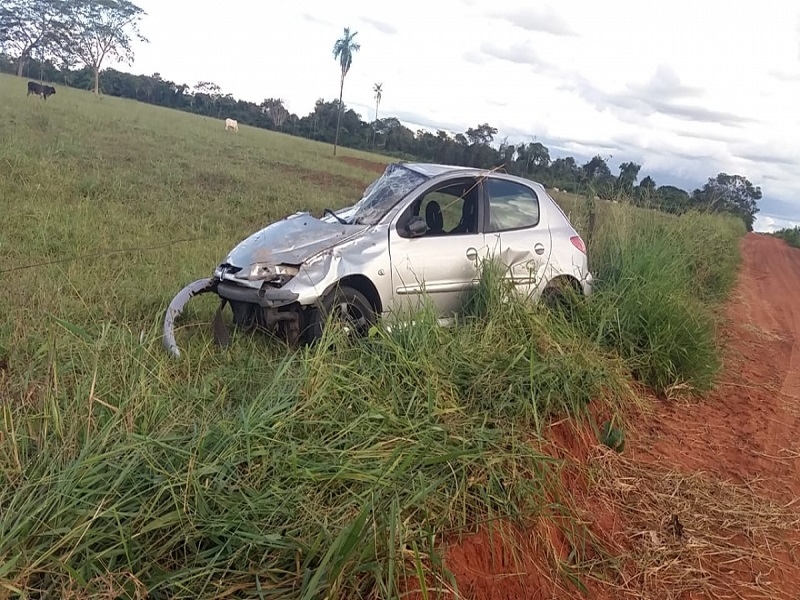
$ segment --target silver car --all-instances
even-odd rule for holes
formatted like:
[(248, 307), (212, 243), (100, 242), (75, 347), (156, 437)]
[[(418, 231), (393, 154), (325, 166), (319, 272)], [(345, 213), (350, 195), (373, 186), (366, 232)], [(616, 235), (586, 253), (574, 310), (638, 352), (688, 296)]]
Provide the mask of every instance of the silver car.
[(242, 328), (261, 327), (281, 333), (291, 342), (318, 339), (329, 316), (343, 319), (347, 326), (364, 333), (379, 317), (389, 317), (420, 308), (425, 297), (432, 303), (442, 323), (453, 319), (464, 307), (465, 295), (479, 284), (482, 259), (499, 259), (515, 289), (533, 301), (568, 286), (587, 296), (593, 286), (584, 243), (559, 206), (539, 183), (495, 171), (425, 163), (393, 163), (367, 188), (359, 202), (338, 212), (326, 209), (321, 220), (305, 212), (293, 214), (262, 229), (238, 244), (214, 271), (213, 277), (192, 282), (177, 295), (168, 308), (164, 324), (164, 345), (171, 355), (180, 356), (174, 335), (174, 321), (192, 295), (214, 291), (222, 300), (213, 323), (217, 338), (224, 342), (228, 335), (220, 317), (225, 304), (230, 304), (235, 325)]

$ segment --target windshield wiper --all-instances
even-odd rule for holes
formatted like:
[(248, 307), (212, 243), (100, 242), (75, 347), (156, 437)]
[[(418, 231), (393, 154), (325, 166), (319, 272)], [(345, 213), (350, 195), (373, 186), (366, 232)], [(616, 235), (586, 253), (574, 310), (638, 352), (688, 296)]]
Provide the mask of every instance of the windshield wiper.
[(345, 225), (349, 225), (350, 223), (340, 217), (332, 210), (328, 208), (324, 208), (324, 214), (328, 214), (333, 216), (339, 223)]

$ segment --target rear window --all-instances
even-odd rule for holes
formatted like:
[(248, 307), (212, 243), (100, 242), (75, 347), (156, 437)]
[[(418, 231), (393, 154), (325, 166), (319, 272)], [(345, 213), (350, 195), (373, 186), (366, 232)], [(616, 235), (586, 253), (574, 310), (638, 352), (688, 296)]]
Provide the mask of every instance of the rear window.
[(493, 179), (489, 179), (486, 186), (489, 205), (489, 232), (497, 232), (534, 227), (538, 225), (540, 220), (540, 206), (539, 199), (535, 192), (530, 188), (515, 182)]

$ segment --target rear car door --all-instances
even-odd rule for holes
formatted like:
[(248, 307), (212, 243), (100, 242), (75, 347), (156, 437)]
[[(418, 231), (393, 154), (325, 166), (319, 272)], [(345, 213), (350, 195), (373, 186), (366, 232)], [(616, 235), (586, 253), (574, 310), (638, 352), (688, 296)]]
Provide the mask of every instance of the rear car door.
[(489, 254), (499, 259), (507, 268), (505, 278), (514, 283), (514, 288), (524, 296), (534, 299), (540, 294), (546, 283), (545, 276), (552, 249), (551, 234), (545, 217), (542, 213), (542, 204), (533, 188), (516, 181), (492, 175), (484, 183), (486, 202), (484, 228)]

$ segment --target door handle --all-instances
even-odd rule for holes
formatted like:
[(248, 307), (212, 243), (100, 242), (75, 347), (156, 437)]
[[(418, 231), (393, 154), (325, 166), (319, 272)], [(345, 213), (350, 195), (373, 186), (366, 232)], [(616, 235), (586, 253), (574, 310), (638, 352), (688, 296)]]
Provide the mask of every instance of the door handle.
[(545, 248), (543, 244), (539, 243), (538, 243), (534, 245), (534, 250), (537, 255), (541, 255), (545, 252)]
[(471, 247), (467, 249), (466, 253), (466, 257), (471, 261), (475, 261), (478, 257), (478, 253), (476, 249), (472, 247)]

